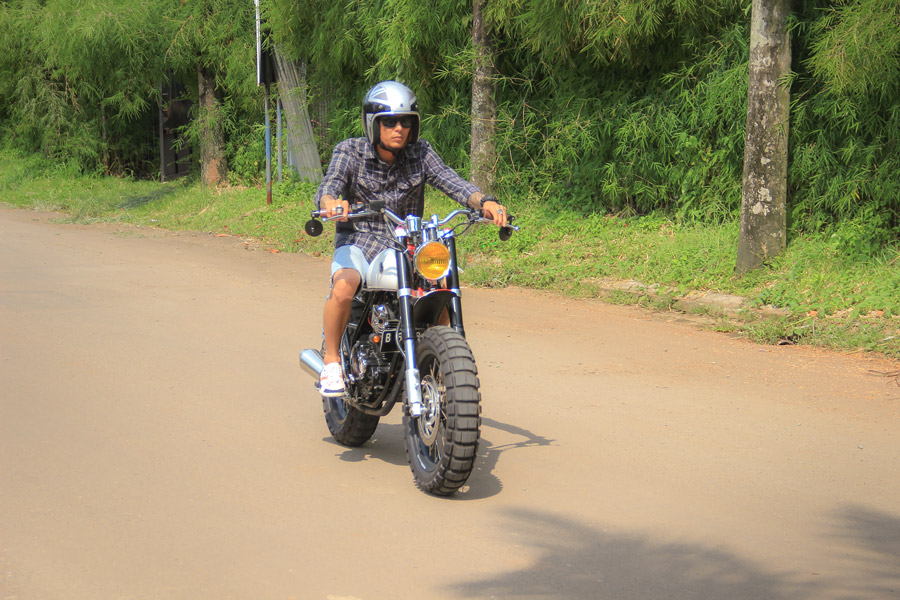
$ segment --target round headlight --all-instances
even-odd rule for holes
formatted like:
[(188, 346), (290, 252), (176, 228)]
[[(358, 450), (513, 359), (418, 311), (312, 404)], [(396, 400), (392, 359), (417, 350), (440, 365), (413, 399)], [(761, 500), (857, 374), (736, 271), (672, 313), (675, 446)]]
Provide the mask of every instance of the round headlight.
[(437, 280), (445, 276), (449, 270), (450, 264), (450, 253), (448, 248), (441, 242), (429, 242), (420, 247), (417, 251), (414, 257), (414, 264), (418, 273), (426, 279), (431, 280)]

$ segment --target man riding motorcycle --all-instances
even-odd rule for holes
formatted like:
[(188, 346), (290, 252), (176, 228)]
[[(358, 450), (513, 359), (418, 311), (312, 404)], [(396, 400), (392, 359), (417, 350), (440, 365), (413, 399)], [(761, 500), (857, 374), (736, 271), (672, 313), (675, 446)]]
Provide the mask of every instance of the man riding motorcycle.
[(494, 198), (486, 195), (475, 185), (465, 180), (443, 162), (428, 142), (419, 138), (421, 120), (415, 95), (408, 87), (395, 81), (384, 81), (371, 88), (363, 100), (362, 118), (365, 137), (345, 139), (335, 147), (328, 169), (315, 197), (316, 204), (326, 218), (340, 217), (335, 236), (335, 251), (332, 264), (332, 288), (325, 304), (323, 317), (325, 366), (320, 376), (320, 393), (326, 397), (338, 397), (344, 394), (345, 384), (339, 354), (340, 340), (350, 318), (352, 302), (370, 263), (380, 251), (389, 246), (380, 236), (391, 237), (391, 226), (376, 218), (356, 221), (352, 226), (346, 219), (352, 203), (384, 200), (387, 208), (399, 215), (422, 216), (424, 209), (424, 183), (429, 184), (465, 206), (479, 209), (500, 228), (507, 225), (507, 210)]

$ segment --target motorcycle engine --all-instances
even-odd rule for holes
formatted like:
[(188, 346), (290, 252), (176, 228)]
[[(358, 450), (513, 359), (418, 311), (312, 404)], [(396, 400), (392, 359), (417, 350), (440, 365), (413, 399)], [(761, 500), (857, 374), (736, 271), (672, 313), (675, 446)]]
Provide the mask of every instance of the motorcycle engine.
[(356, 385), (361, 399), (373, 399), (374, 395), (381, 392), (387, 382), (389, 371), (389, 364), (385, 359), (382, 354), (378, 352), (373, 344), (367, 340), (357, 342), (350, 355), (350, 375)]
[(390, 306), (384, 304), (380, 304), (373, 307), (370, 314), (370, 323), (374, 333), (378, 335), (383, 334), (386, 323), (396, 319), (394, 312)]

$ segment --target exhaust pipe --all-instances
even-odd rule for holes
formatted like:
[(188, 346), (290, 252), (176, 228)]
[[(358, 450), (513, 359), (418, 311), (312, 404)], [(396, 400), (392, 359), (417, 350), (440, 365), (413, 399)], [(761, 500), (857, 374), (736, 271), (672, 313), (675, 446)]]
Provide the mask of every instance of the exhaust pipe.
[(300, 353), (299, 358), (300, 366), (315, 379), (318, 379), (325, 365), (322, 356), (319, 351), (312, 349), (305, 349)]

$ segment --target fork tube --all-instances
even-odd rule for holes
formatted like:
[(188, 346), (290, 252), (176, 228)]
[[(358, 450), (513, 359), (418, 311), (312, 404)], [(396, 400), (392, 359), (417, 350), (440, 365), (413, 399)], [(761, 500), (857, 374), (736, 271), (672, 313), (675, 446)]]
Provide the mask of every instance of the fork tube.
[(446, 241), (450, 254), (450, 269), (447, 277), (449, 289), (452, 293), (451, 302), (451, 325), (460, 335), (465, 336), (462, 313), (461, 294), (458, 271), (455, 237), (451, 236)]
[(422, 415), (422, 407), (419, 370), (416, 368), (415, 329), (412, 317), (412, 291), (410, 287), (409, 263), (404, 252), (396, 250), (396, 263), (398, 267), (399, 288), (398, 292), (401, 322), (401, 331), (406, 363), (406, 380), (407, 398), (410, 414), (414, 418)]

